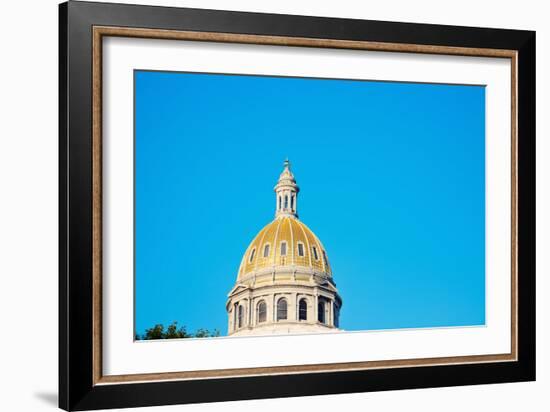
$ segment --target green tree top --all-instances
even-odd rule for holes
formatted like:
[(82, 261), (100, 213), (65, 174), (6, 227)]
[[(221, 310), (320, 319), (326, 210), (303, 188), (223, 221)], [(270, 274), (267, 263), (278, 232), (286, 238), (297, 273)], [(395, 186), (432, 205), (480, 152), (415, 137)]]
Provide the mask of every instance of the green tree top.
[(163, 324), (157, 324), (150, 328), (146, 329), (143, 335), (136, 334), (135, 339), (138, 340), (173, 339), (182, 338), (195, 338), (220, 337), (220, 331), (216, 329), (212, 331), (202, 328), (198, 329), (195, 333), (188, 333), (185, 326), (183, 326), (178, 328), (177, 321), (173, 321), (166, 329)]

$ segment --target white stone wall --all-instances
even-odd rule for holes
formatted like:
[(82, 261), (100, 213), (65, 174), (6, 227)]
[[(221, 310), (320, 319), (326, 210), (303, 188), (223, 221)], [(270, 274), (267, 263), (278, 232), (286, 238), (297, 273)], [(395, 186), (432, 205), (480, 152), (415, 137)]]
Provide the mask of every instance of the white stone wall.
[[(258, 287), (251, 285), (244, 285), (236, 290), (230, 297), (227, 303), (228, 317), (228, 335), (254, 335), (284, 333), (301, 333), (327, 331), (333, 331), (337, 329), (335, 325), (335, 310), (339, 305), (339, 299), (334, 291), (330, 290), (326, 287), (316, 284), (294, 282), (296, 283), (276, 284)], [(287, 319), (277, 320), (277, 303), (282, 298), (287, 300)], [(307, 320), (299, 320), (299, 301), (304, 298), (307, 302)], [(258, 304), (263, 300), (266, 304), (266, 319), (263, 323), (258, 321)], [(318, 318), (318, 304), (320, 300), (325, 301), (325, 323), (319, 323)], [(238, 325), (238, 306), (243, 306), (242, 326)]]

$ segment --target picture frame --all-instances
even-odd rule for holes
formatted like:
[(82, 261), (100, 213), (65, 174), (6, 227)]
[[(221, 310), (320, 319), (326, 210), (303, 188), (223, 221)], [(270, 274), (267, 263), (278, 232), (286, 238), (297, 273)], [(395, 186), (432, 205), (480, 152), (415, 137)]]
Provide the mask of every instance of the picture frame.
[[(59, 407), (66, 410), (83, 410), (329, 394), (526, 381), (535, 379), (535, 32), (527, 31), (282, 15), (70, 1), (59, 6), (59, 359)], [(103, 173), (104, 119), (107, 113), (103, 80), (103, 41), (107, 38), (162, 40), (280, 47), (295, 50), (308, 49), (377, 52), (417, 55), (490, 58), (510, 60), (510, 117), (494, 119), (510, 128), (509, 176), (499, 178), (510, 183), (510, 255), (510, 313), (506, 313), (511, 333), (509, 353), (411, 358), (299, 364), (274, 364), (269, 366), (165, 371), (113, 374), (104, 374), (105, 318), (103, 289), (104, 221), (103, 187), (108, 176)]]

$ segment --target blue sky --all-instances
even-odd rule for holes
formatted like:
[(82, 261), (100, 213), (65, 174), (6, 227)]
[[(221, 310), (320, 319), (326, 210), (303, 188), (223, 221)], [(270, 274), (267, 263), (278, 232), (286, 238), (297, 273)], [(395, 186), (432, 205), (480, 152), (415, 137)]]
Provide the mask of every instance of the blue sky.
[(135, 294), (136, 331), (140, 333), (155, 324), (176, 321), (191, 331), (201, 328), (226, 330), (225, 300), (235, 281), (242, 254), (257, 232), (274, 218), (274, 186), (287, 156), (290, 160), (300, 188), (299, 216), (317, 235), (325, 245), (343, 301), (341, 328), (351, 330), (476, 325), (485, 323), (485, 212), (485, 89), (481, 86), (448, 85), (135, 71)]

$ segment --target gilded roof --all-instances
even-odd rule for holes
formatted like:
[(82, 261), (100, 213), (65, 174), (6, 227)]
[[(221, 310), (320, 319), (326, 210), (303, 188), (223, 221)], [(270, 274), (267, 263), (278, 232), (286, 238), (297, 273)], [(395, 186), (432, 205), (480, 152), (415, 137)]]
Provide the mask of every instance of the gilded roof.
[(237, 280), (245, 278), (250, 273), (266, 268), (280, 266), (299, 266), (308, 268), (331, 275), (331, 270), (325, 250), (322, 244), (315, 234), (303, 223), (297, 218), (290, 216), (280, 216), (263, 228), (256, 236), (247, 249), (242, 259)]

